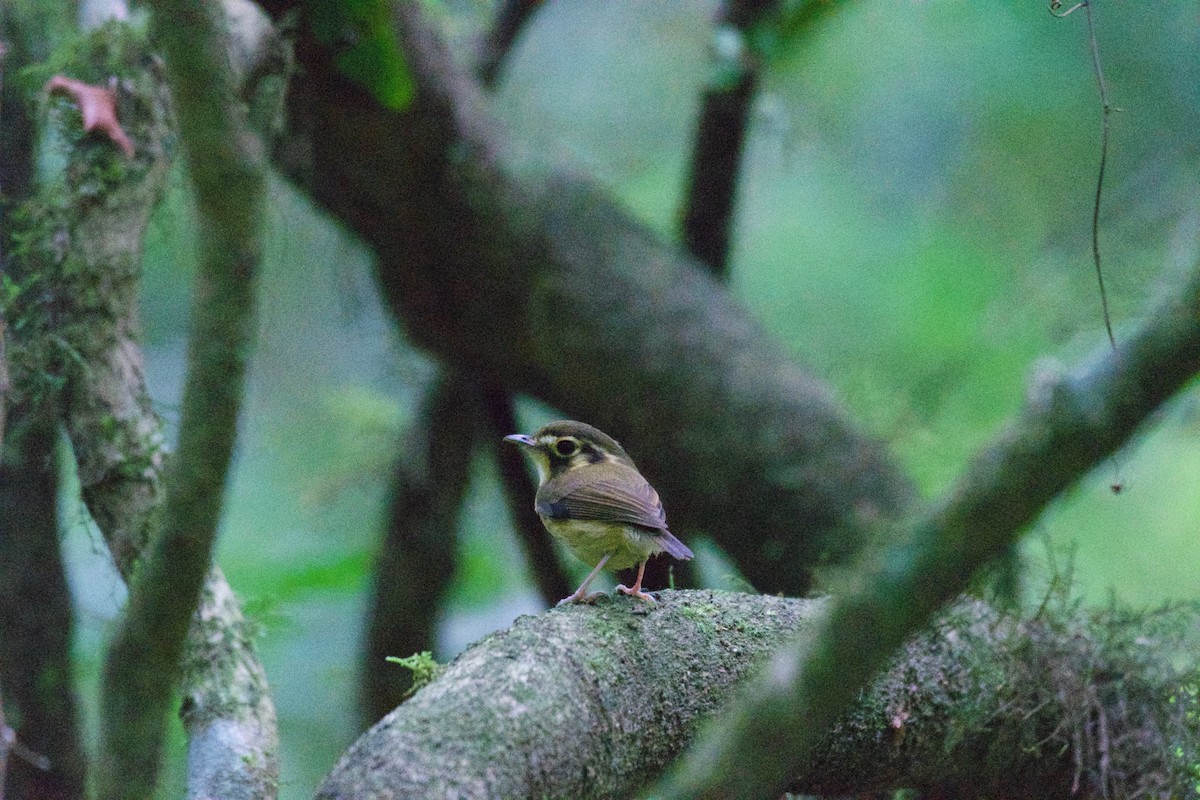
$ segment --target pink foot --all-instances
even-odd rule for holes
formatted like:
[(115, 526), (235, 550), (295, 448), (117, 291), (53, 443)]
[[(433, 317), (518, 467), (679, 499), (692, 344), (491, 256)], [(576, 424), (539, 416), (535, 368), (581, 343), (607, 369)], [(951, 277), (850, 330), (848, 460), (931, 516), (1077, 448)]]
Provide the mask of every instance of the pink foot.
[(559, 601), (555, 607), (578, 603), (581, 604), (593, 604), (600, 598), (605, 596), (605, 592), (595, 592), (588, 594), (578, 591), (573, 594)]
[(615, 587), (618, 592), (631, 596), (641, 600), (653, 603), (658, 602), (651, 595), (642, 591), (639, 585), (636, 585), (632, 588), (627, 587), (622, 584)]

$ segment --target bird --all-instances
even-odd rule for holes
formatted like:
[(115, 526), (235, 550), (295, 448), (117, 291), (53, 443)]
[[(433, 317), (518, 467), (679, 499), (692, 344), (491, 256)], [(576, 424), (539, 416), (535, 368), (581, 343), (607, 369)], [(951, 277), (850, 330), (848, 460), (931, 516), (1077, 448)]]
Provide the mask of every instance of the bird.
[(561, 420), (546, 425), (532, 435), (514, 434), (503, 437), (505, 441), (520, 446), (537, 470), (538, 486), (535, 497), (535, 509), (547, 530), (593, 569), (577, 590), (557, 605), (592, 601), (604, 593), (587, 594), (587, 586), (605, 566), (614, 571), (639, 566), (634, 586), (617, 585), (617, 591), (643, 601), (656, 602), (641, 586), (646, 563), (651, 556), (664, 552), (680, 560), (690, 560), (694, 553), (668, 530), (664, 509), (657, 493), (618, 442), (595, 427), (582, 422)]

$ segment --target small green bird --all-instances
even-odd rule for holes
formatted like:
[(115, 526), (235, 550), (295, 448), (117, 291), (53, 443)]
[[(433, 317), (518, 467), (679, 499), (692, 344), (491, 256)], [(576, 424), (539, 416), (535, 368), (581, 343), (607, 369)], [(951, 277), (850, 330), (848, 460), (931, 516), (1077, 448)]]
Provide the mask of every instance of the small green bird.
[(655, 599), (640, 589), (647, 559), (663, 551), (682, 561), (693, 558), (693, 552), (670, 532), (658, 494), (645, 479), (620, 444), (600, 430), (578, 421), (557, 421), (543, 427), (532, 436), (515, 434), (503, 439), (521, 446), (537, 468), (539, 483), (534, 507), (549, 532), (568, 546), (576, 556), (594, 568), (579, 588), (558, 605), (590, 600), (602, 593), (587, 595), (586, 588), (604, 566), (617, 570), (639, 565), (638, 575), (634, 587), (618, 586), (618, 591), (652, 603)]

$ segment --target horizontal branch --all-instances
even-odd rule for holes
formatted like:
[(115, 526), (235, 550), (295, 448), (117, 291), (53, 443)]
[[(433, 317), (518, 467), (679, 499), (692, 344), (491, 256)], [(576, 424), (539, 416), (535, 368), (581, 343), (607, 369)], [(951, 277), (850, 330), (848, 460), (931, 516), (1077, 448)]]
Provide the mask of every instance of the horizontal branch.
[[(829, 610), (829, 602), (703, 591), (663, 592), (655, 607), (609, 597), (592, 607), (569, 607), (518, 620), (510, 629), (482, 640), (449, 665), (442, 675), (366, 733), (346, 753), (318, 791), (318, 799), (357, 798), (630, 797), (688, 744), (699, 725), (725, 703), (738, 682), (755, 670), (772, 649), (790, 636), (812, 636)], [(1180, 630), (1192, 625), (1191, 643), (1197, 640), (1194, 609), (1156, 627), (1141, 619), (1055, 625), (1002, 618), (984, 604), (967, 600), (950, 611), (932, 632), (913, 641), (793, 782), (793, 790), (843, 794), (905, 786), (948, 788), (950, 793), (1043, 798), (1068, 796), (1077, 768), (1072, 742), (1078, 733), (1095, 730), (1096, 713), (1105, 715), (1109, 743), (1122, 742), (1142, 760), (1120, 767), (1180, 774), (1168, 745), (1187, 730), (1187, 710), (1169, 702), (1181, 679), (1169, 662), (1180, 649)]]

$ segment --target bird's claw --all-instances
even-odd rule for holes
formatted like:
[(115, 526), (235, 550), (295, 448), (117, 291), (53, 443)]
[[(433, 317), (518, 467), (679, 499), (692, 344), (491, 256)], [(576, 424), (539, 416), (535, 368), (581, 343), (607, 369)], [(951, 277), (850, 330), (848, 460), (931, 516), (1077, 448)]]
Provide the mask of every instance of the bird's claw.
[(620, 583), (615, 589), (619, 592), (641, 600), (653, 603), (657, 602), (655, 598), (646, 592), (641, 591), (640, 587), (629, 588)]
[(578, 591), (559, 601), (556, 605), (556, 607), (573, 604), (593, 604), (606, 595), (604, 592), (595, 592), (588, 594), (584, 594)]

